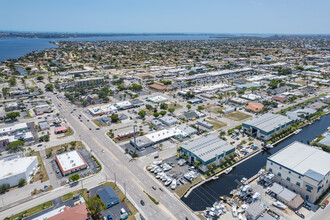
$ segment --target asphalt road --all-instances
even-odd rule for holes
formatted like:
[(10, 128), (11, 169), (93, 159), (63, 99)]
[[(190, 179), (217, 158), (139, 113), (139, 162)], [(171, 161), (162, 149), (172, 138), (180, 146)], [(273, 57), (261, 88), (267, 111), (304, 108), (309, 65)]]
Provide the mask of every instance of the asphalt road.
[[(52, 100), (57, 107), (60, 102), (62, 104), (60, 110), (61, 114), (67, 121), (82, 141), (86, 143), (103, 165), (104, 172), (108, 179), (113, 179), (126, 190), (127, 196), (139, 210), (147, 219), (185, 219), (186, 217), (189, 219), (198, 219), (198, 217), (194, 214), (171, 193), (165, 191), (153, 190), (152, 186), (159, 184), (156, 179), (153, 178), (144, 171), (141, 167), (137, 165), (137, 161), (131, 159), (129, 156), (125, 155), (123, 150), (118, 146), (105, 134), (107, 130), (103, 129), (95, 130), (95, 125), (90, 121), (88, 121), (81, 108), (74, 111), (72, 105), (66, 102), (63, 98), (57, 99), (57, 97), (53, 96)], [(143, 191), (147, 192), (160, 202), (160, 205), (155, 205), (146, 195)], [(145, 201), (145, 206), (140, 205), (140, 200)], [(82, 123), (78, 118), (78, 115), (82, 115), (81, 119)], [(92, 131), (88, 129), (92, 127)]]

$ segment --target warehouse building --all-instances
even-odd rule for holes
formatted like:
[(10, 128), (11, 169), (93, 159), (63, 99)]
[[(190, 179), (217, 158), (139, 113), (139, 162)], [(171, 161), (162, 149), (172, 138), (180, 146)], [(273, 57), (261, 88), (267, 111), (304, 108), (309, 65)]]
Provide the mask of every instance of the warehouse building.
[(5, 184), (9, 184), (11, 188), (12, 187), (18, 185), (20, 179), (25, 179), (28, 183), (34, 174), (35, 174), (39, 167), (38, 166), (38, 160), (36, 156), (28, 157), (21, 157), (16, 155), (14, 156), (8, 157), (4, 159), (0, 160), (0, 185)]
[(67, 175), (85, 168), (87, 168), (87, 164), (84, 159), (77, 150), (72, 150), (74, 151), (66, 152), (65, 152), (56, 156), (55, 159), (56, 162), (60, 169), (62, 174), (65, 175)]
[(178, 123), (178, 120), (176, 118), (169, 116), (164, 116), (158, 119), (158, 120), (167, 126), (172, 126)]
[(183, 154), (188, 156), (188, 162), (193, 164), (193, 163), (198, 161), (202, 164), (198, 168), (204, 172), (208, 170), (207, 166), (214, 163), (218, 166), (221, 164), (221, 160), (227, 155), (235, 152), (235, 148), (231, 145), (223, 140), (215, 136), (211, 135), (208, 135), (188, 143), (184, 144), (181, 148), (181, 155)]
[(278, 114), (274, 114), (269, 113), (250, 119), (242, 123), (242, 127), (244, 131), (245, 132), (250, 135), (264, 140), (269, 140), (275, 132), (277, 132), (287, 127), (292, 124), (292, 120), (285, 116), (280, 115)]
[(328, 189), (330, 177), (330, 154), (319, 149), (296, 141), (289, 145), (272, 156), (268, 157), (266, 167), (267, 170), (275, 175), (274, 180), (280, 184), (290, 189), (294, 192), (298, 193), (307, 201), (313, 203)]

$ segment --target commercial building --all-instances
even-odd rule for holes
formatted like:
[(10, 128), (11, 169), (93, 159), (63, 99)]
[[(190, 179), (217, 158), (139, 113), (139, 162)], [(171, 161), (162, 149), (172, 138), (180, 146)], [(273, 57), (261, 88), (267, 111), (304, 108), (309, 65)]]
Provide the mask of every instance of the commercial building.
[(105, 204), (107, 208), (109, 208), (119, 203), (119, 198), (118, 196), (113, 189), (109, 186), (108, 186), (101, 189), (96, 192), (99, 198), (102, 200), (103, 204)]
[(0, 185), (5, 184), (9, 184), (11, 188), (12, 187), (18, 185), (20, 179), (25, 179), (28, 183), (34, 174), (35, 174), (39, 167), (38, 166), (38, 160), (36, 156), (28, 157), (21, 157), (16, 155), (14, 156), (8, 157), (1, 160), (0, 161)]
[(193, 141), (185, 144), (181, 146), (181, 154), (188, 155), (188, 163), (193, 163), (198, 161), (202, 164), (198, 168), (204, 172), (208, 170), (207, 166), (211, 164), (215, 163), (217, 166), (221, 164), (221, 160), (227, 155), (235, 152), (234, 146), (215, 136), (212, 135), (208, 135)]
[(172, 126), (178, 123), (178, 120), (176, 118), (169, 116), (164, 116), (158, 119), (158, 120), (167, 126)]
[(244, 108), (248, 111), (250, 111), (256, 113), (262, 111), (264, 109), (264, 105), (262, 103), (250, 102), (249, 102), (247, 106)]
[(214, 127), (213, 124), (211, 124), (203, 120), (199, 120), (198, 119), (197, 124), (202, 126), (208, 129), (212, 129)]
[(67, 175), (85, 168), (87, 168), (87, 164), (84, 159), (77, 150), (72, 150), (74, 151), (67, 152), (61, 153), (63, 154), (56, 155), (55, 160), (60, 169), (62, 174), (65, 175)]
[(53, 110), (51, 105), (47, 104), (41, 104), (43, 105), (38, 105), (35, 107), (35, 111), (36, 115), (41, 115), (45, 113), (49, 113), (53, 111), (51, 110)]
[(156, 97), (147, 98), (147, 100), (153, 102), (154, 103), (158, 103), (167, 101), (168, 99), (162, 96), (154, 96)]
[(66, 126), (62, 126), (60, 127), (56, 127), (55, 130), (55, 134), (65, 133), (67, 131), (67, 127)]
[(34, 139), (32, 134), (33, 133), (29, 132), (28, 127), (26, 123), (19, 123), (21, 124), (16, 124), (12, 126), (8, 127), (0, 128), (0, 146), (6, 146), (10, 143), (14, 141), (21, 140), (25, 142), (25, 144), (30, 144), (34, 143)]
[(93, 84), (102, 84), (104, 82), (104, 78), (100, 77), (95, 77), (97, 78), (89, 78), (85, 79), (75, 80), (74, 85), (77, 86), (83, 86)]
[(242, 127), (244, 131), (245, 132), (254, 137), (256, 137), (265, 140), (269, 140), (274, 133), (279, 131), (287, 127), (292, 124), (292, 120), (285, 116), (280, 115), (278, 114), (274, 114), (268, 113), (261, 116), (257, 116), (242, 123)]
[(289, 110), (286, 114), (286, 116), (292, 120), (302, 120), (304, 116), (306, 116), (316, 113), (316, 110), (308, 108), (303, 108), (305, 109), (301, 109), (290, 111)]
[(266, 169), (275, 175), (274, 180), (284, 186), (299, 194), (306, 200), (313, 203), (328, 189), (330, 180), (330, 154), (319, 149), (299, 142), (294, 142), (267, 159)]
[(282, 186), (275, 182), (270, 188), (269, 190), (274, 193), (276, 198), (291, 208), (295, 210), (296, 209), (302, 205), (304, 201), (300, 195)]
[(7, 104), (6, 102), (4, 106), (5, 110), (6, 111), (10, 111), (17, 110), (19, 106), (17, 102), (8, 102)]
[(97, 106), (96, 106), (88, 108), (88, 111), (92, 114), (90, 115), (96, 116), (105, 114), (109, 115), (107, 114), (112, 114), (117, 113), (118, 109), (112, 104), (105, 104), (107, 105)]
[(50, 126), (48, 122), (46, 121), (40, 121), (38, 124), (41, 131), (49, 130), (50, 128)]

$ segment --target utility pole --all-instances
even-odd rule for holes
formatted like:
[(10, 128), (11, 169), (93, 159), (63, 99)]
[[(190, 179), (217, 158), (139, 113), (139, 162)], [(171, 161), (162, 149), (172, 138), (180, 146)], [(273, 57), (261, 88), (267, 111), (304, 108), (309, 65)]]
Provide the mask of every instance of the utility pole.
[(81, 185), (83, 191), (83, 180), (81, 180)]
[(115, 183), (115, 187), (116, 185), (116, 173), (114, 171)]
[(125, 197), (126, 199), (126, 183), (124, 183), (124, 185)]
[(136, 142), (136, 134), (135, 129), (136, 125), (133, 125), (134, 139), (135, 153), (136, 156), (137, 147)]

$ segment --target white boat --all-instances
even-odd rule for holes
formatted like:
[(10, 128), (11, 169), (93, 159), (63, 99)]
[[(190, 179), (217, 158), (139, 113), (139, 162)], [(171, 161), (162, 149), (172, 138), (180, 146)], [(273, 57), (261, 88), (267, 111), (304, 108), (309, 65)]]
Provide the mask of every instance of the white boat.
[(232, 209), (232, 213), (233, 217), (237, 217), (237, 211), (236, 206), (233, 206)]
[(243, 219), (243, 217), (241, 213), (238, 214), (238, 219), (241, 220)]
[(171, 184), (171, 189), (174, 190), (176, 188), (177, 184), (176, 178), (175, 180), (174, 178)]
[(231, 166), (229, 169), (228, 167), (225, 171), (226, 174), (229, 174), (233, 169)]
[(253, 200), (259, 200), (260, 198), (260, 193), (259, 192), (255, 192), (252, 197)]
[(271, 149), (274, 147), (272, 144), (268, 144), (267, 143), (266, 148)]
[(240, 182), (243, 183), (245, 183), (247, 180), (247, 178), (243, 177)]
[(168, 179), (165, 183), (165, 186), (167, 186), (171, 184), (172, 183), (172, 179)]
[(297, 134), (303, 130), (301, 129), (299, 129), (294, 132), (296, 134)]
[(287, 208), (287, 206), (281, 202), (279, 201), (275, 201), (277, 202), (273, 202), (272, 205), (278, 208), (283, 209)]
[(216, 174), (215, 176), (212, 177), (213, 180), (215, 180), (219, 178)]
[(238, 190), (234, 189), (230, 191), (230, 195), (232, 195), (236, 193), (237, 191)]

